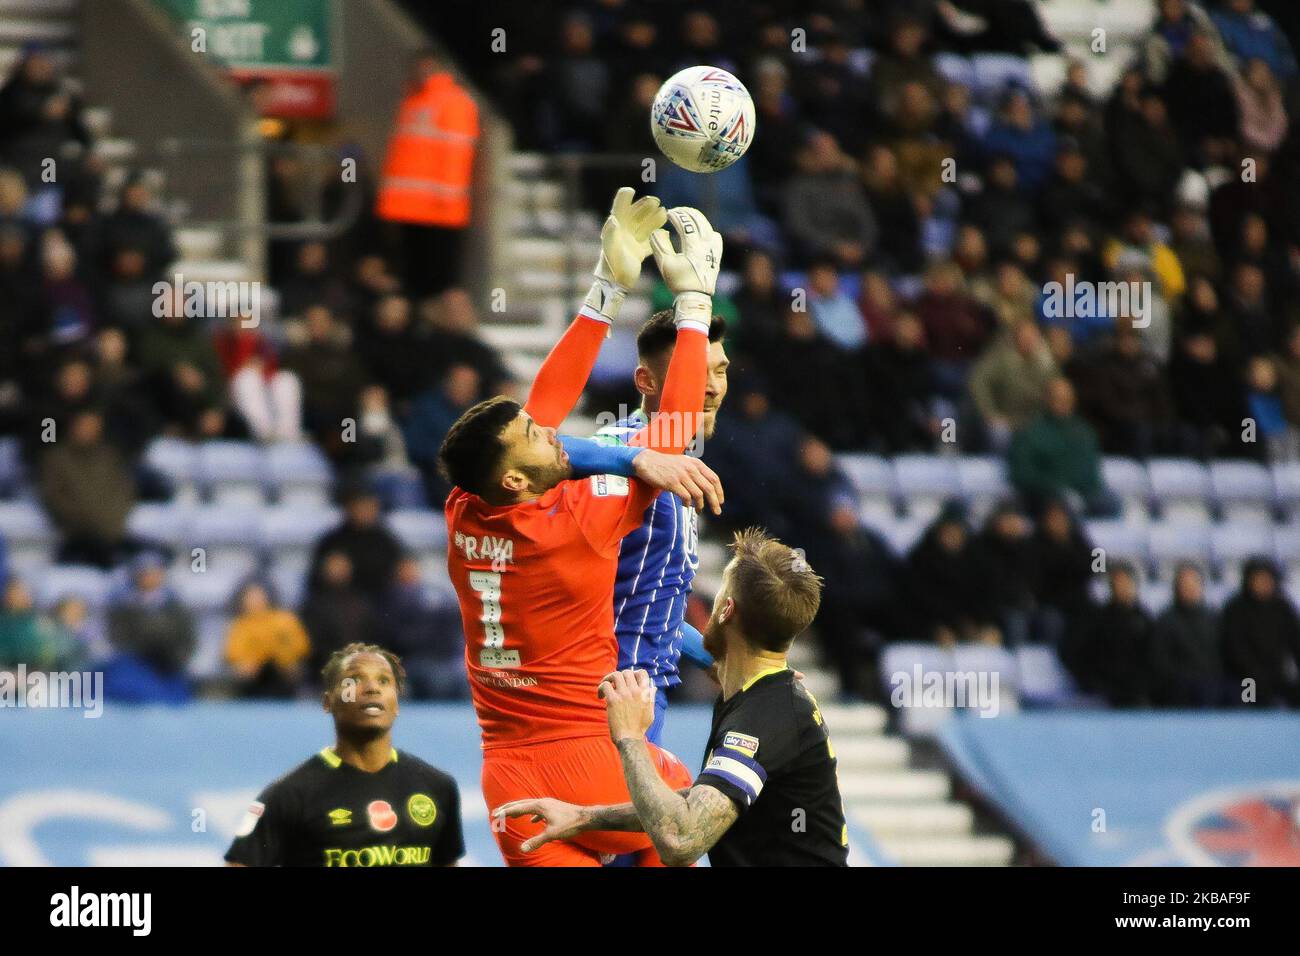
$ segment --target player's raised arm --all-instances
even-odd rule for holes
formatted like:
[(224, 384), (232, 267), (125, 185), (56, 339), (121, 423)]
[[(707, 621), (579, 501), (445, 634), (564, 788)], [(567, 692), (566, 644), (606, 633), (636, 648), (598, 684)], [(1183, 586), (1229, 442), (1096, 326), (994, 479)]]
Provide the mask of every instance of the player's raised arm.
[(601, 233), (601, 254), (594, 273), (595, 279), (576, 318), (545, 360), (534, 381), (524, 410), (542, 427), (557, 427), (576, 405), (594, 365), (601, 345), (628, 292), (638, 279), (642, 262), (650, 253), (649, 237), (666, 222), (666, 214), (656, 197), (646, 196), (633, 202), (633, 188), (623, 186), (617, 193)]
[(677, 206), (667, 213), (681, 244), (681, 252), (674, 250), (669, 233), (661, 228), (651, 235), (650, 244), (660, 271), (674, 296), (674, 319), (677, 329), (676, 343), (666, 376), (658, 414), (629, 442), (671, 454), (680, 454), (689, 445), (700, 425), (707, 377), (709, 327), (712, 317), (712, 299), (721, 262), (722, 240), (699, 210)]

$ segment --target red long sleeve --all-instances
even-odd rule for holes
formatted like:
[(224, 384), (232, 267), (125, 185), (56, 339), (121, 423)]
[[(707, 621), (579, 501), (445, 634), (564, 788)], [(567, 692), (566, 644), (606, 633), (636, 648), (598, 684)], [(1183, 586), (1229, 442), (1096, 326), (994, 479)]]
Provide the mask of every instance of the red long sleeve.
[(674, 350), (667, 373), (658, 411), (647, 426), (634, 435), (629, 444), (640, 445), (669, 454), (681, 454), (692, 440), (700, 425), (707, 381), (708, 349), (708, 335), (702, 332), (684, 328), (678, 330)]
[(609, 328), (606, 323), (579, 314), (574, 320), (561, 338), (551, 350), (537, 374), (525, 405), (525, 410), (537, 424), (546, 427), (558, 427), (574, 408), (584, 389)]

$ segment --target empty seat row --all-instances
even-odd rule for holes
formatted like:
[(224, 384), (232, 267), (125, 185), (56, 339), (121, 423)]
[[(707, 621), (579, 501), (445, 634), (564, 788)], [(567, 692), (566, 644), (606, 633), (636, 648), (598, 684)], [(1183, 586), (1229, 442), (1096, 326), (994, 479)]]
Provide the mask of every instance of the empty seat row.
[(329, 502), (333, 473), (329, 462), (317, 446), (307, 443), (280, 443), (264, 446), (249, 442), (218, 440), (197, 443), (163, 436), (149, 445), (144, 457), (145, 463), (173, 483), (178, 498), (191, 501), (208, 494), (214, 502), (226, 504), (256, 504), (271, 496), (283, 504), (323, 505)]
[(1117, 521), (1087, 521), (1087, 533), (1094, 547), (1101, 548), (1108, 563), (1118, 560), (1133, 564), (1144, 579), (1149, 574), (1159, 581), (1171, 581), (1178, 563), (1189, 562), (1233, 585), (1238, 579), (1243, 565), (1252, 558), (1261, 557), (1275, 561), (1286, 576), (1300, 577), (1300, 526), (1260, 524), (1234, 521), (1208, 526), (1197, 521), (1171, 520), (1144, 525)]

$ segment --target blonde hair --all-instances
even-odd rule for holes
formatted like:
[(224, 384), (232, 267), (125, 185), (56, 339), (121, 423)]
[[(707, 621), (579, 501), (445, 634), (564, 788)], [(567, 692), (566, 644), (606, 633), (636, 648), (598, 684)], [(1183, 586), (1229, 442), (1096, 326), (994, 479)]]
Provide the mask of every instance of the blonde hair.
[(759, 528), (749, 528), (736, 534), (731, 546), (733, 557), (727, 569), (730, 596), (735, 600), (738, 618), (744, 633), (750, 642), (765, 650), (785, 652), (797, 636), (811, 624), (819, 609), (823, 580), (809, 566), (802, 553), (785, 545)]

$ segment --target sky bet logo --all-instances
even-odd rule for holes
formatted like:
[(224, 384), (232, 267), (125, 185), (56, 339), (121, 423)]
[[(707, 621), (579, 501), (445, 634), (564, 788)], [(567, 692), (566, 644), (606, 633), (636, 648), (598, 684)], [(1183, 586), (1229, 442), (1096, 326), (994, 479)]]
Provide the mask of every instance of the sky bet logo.
[(55, 927), (131, 927), (134, 937), (148, 936), (151, 931), (151, 893), (81, 893), (75, 884), (68, 893), (58, 893), (51, 897), (50, 924)]

